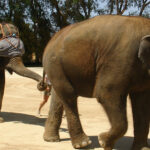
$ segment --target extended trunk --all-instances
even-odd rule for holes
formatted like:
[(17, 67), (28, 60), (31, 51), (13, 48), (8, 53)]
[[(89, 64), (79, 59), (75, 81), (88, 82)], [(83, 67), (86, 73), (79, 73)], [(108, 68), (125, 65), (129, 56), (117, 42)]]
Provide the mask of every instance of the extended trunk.
[(36, 73), (26, 68), (23, 63), (21, 57), (16, 57), (12, 58), (6, 68), (6, 70), (7, 68), (10, 73), (11, 71), (16, 73), (22, 76), (30, 78), (35, 80), (39, 82), (40, 81), (42, 80), (42, 77)]

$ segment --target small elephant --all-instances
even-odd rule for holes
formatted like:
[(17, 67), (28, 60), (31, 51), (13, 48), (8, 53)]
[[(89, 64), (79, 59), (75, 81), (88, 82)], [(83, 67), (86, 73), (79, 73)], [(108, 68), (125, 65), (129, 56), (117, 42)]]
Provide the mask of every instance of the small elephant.
[(106, 113), (110, 122), (111, 127), (109, 131), (102, 133), (98, 136), (100, 145), (106, 150), (112, 150), (116, 141), (126, 133), (127, 129), (127, 122), (126, 107), (127, 95), (129, 94), (131, 99), (134, 123), (134, 138), (132, 150), (139, 150), (144, 147), (148, 146), (147, 140), (149, 131), (150, 115), (150, 37), (150, 20), (142, 17), (134, 17), (105, 15), (95, 17), (80, 23), (73, 24), (57, 32), (47, 45), (43, 57), (43, 63), (44, 69), (49, 79), (53, 86), (50, 110), (48, 118), (46, 122), (44, 136), (44, 140), (49, 141), (59, 141), (59, 131), (63, 110), (64, 109), (66, 113), (69, 131), (73, 147), (76, 148), (82, 148), (88, 146), (92, 142), (84, 132), (81, 125), (78, 113), (77, 100), (78, 95), (91, 98), (97, 98), (98, 102), (100, 102)]

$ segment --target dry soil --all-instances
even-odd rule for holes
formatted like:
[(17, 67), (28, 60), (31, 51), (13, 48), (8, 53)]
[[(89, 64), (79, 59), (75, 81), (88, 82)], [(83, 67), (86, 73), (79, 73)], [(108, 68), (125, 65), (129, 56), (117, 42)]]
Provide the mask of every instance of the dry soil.
[[(2, 111), (1, 115), (5, 118), (5, 122), (0, 124), (0, 150), (73, 150), (67, 128), (66, 118), (64, 118), (61, 126), (60, 131), (61, 142), (53, 143), (45, 142), (43, 139), (44, 125), (47, 117), (50, 100), (44, 107), (41, 112), (42, 116), (41, 117), (37, 116), (37, 111), (40, 103), (43, 97), (43, 93), (38, 91), (36, 87), (37, 85), (36, 81), (31, 79), (22, 77), (15, 74), (11, 75), (6, 71), (6, 85), (3, 103)], [(101, 106), (95, 99), (91, 99), (79, 97), (79, 107), (80, 117), (85, 133), (90, 137), (92, 141), (92, 145), (88, 149), (98, 150), (102, 149), (98, 142), (97, 135), (100, 133), (108, 130), (110, 126), (106, 116)], [(123, 150), (129, 150), (131, 146), (133, 139), (133, 130), (132, 115), (130, 107), (130, 102), (128, 98), (127, 112), (129, 125), (128, 130), (124, 137), (119, 140), (116, 145), (114, 149)], [(35, 68), (28, 68), (42, 75), (42, 68), (37, 67)], [(150, 139), (150, 133), (149, 136)]]

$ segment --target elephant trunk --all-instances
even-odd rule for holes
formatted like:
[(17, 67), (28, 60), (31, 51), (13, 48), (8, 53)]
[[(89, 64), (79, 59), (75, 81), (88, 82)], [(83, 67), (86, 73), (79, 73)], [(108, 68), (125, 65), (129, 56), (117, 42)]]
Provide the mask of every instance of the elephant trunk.
[(42, 77), (36, 73), (26, 68), (23, 63), (21, 57), (15, 57), (11, 59), (9, 63), (6, 67), (6, 69), (10, 72), (14, 72), (22, 76), (30, 78), (35, 80), (39, 82), (42, 80)]

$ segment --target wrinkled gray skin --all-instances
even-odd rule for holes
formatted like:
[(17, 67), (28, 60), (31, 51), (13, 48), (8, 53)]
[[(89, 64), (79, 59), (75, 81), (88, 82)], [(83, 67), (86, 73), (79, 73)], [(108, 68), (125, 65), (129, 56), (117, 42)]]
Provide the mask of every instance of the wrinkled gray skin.
[(134, 124), (134, 138), (132, 150), (140, 150), (144, 147), (148, 148), (147, 139), (149, 131), (150, 115), (150, 19), (138, 17), (112, 16), (106, 15), (108, 16), (100, 16), (66, 27), (55, 34), (46, 47), (43, 58), (43, 65), (46, 73), (53, 86), (51, 105), (48, 118), (46, 122), (44, 136), (44, 140), (53, 142), (54, 141), (59, 141), (59, 131), (63, 109), (64, 109), (67, 117), (68, 127), (73, 147), (76, 148), (82, 148), (87, 146), (92, 142), (84, 132), (79, 119), (77, 103), (77, 97), (81, 96), (97, 98), (97, 99), (102, 105), (109, 119), (111, 127), (109, 131), (103, 133), (98, 136), (100, 145), (106, 150), (112, 150), (116, 141), (125, 134), (127, 127), (126, 102), (128, 93), (130, 95), (132, 107)]
[[(19, 75), (25, 77), (30, 78), (37, 81), (37, 82), (41, 82), (42, 78), (41, 76), (34, 72), (30, 70), (25, 67), (22, 61), (22, 58), (20, 57), (15, 57), (10, 59), (5, 57), (0, 57), (0, 78), (1, 76), (0, 83), (0, 112), (2, 107), (2, 102), (4, 93), (5, 81), (5, 70), (6, 68), (11, 75), (14, 72)], [(0, 118), (1, 122), (3, 119), (4, 118)]]
[(13, 59), (12, 57), (6, 67), (7, 70), (11, 73), (11, 72), (15, 72), (17, 74), (21, 76), (27, 77), (39, 82), (40, 81), (42, 80), (42, 77), (38, 74), (30, 70), (25, 67), (22, 61), (22, 58), (20, 57), (14, 57)]

